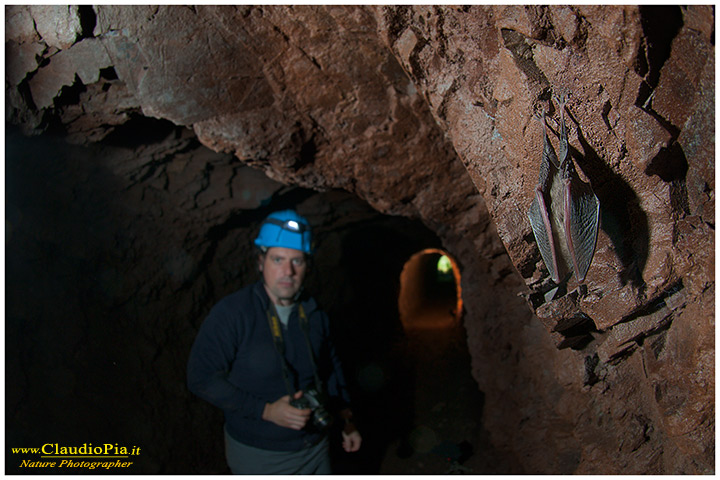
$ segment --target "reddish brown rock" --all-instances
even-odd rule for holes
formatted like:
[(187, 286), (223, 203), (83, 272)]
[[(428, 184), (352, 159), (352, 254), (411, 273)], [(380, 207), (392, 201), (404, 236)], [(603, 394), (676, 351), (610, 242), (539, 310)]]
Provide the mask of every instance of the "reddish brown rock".
[(7, 81), (16, 86), (26, 77), (28, 73), (33, 72), (38, 68), (38, 60), (45, 49), (43, 45), (35, 42), (18, 44), (14, 42), (8, 42), (6, 50), (6, 58), (7, 58), (5, 75)]
[(28, 6), (10, 5), (5, 8), (5, 41), (7, 42), (11, 40), (18, 43), (36, 42), (40, 39), (35, 29), (33, 17)]
[(93, 84), (99, 80), (101, 69), (111, 66), (111, 62), (100, 42), (95, 39), (85, 39), (69, 48), (61, 51), (50, 57), (48, 65), (38, 71), (29, 82), (34, 101), (37, 108), (43, 109), (52, 106), (53, 99), (58, 96), (63, 87), (73, 85), (77, 76), (83, 84)]
[(78, 6), (48, 5), (34, 5), (29, 7), (37, 32), (42, 39), (48, 46), (57, 48), (62, 50), (68, 48), (73, 45), (82, 32)]

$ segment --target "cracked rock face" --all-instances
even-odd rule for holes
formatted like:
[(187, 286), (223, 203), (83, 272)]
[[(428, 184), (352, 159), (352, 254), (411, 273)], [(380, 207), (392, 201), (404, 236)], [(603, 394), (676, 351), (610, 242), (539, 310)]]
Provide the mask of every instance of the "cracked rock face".
[[(344, 189), (380, 213), (422, 222), (462, 267), (466, 326), (476, 382), (485, 395), (484, 422), (496, 448), (517, 465), (517, 473), (652, 474), (709, 473), (714, 471), (714, 17), (712, 7), (512, 6), (295, 6), (6, 6), (6, 119), (29, 136), (53, 132), (94, 154), (59, 165), (48, 174), (70, 179), (72, 171), (114, 193), (109, 205), (119, 221), (102, 224), (112, 248), (85, 251), (71, 240), (75, 260), (84, 262), (105, 287), (107, 305), (123, 305), (128, 328), (164, 308), (197, 316), (242, 276), (234, 272), (239, 264), (252, 271), (253, 259), (238, 252), (271, 200), (301, 204), (323, 235), (326, 258), (342, 258), (337, 229), (374, 216), (335, 192)], [(591, 184), (600, 202), (601, 224), (594, 260), (582, 286), (572, 280), (555, 290), (540, 256), (527, 217), (538, 176), (542, 147), (542, 128), (535, 113), (547, 111), (551, 142), (556, 145), (560, 118), (553, 95), (566, 95), (570, 153), (581, 178)], [(199, 319), (185, 321), (175, 344), (165, 334), (162, 314), (143, 326), (138, 369), (144, 371), (153, 358), (182, 383), (182, 357)], [(40, 210), (9, 193), (10, 251), (44, 247), (26, 242), (30, 238), (53, 238), (36, 219)], [(45, 317), (9, 302), (9, 337), (26, 331), (14, 320)], [(147, 381), (146, 401), (159, 403), (180, 393), (165, 384), (153, 392)], [(30, 159), (11, 161), (10, 173), (29, 176)], [(30, 373), (7, 373), (30, 393)], [(27, 397), (9, 391), (9, 408), (20, 408)], [(161, 471), (166, 458), (148, 459), (148, 470)], [(58, 202), (83, 195), (58, 188)], [(331, 300), (337, 282), (319, 281)], [(30, 285), (30, 280), (9, 275), (8, 285)], [(64, 362), (63, 375), (72, 378), (77, 365)], [(62, 387), (70, 399), (74, 387), (71, 381)], [(173, 406), (179, 419), (186, 405)], [(92, 207), (82, 215), (101, 216)], [(162, 254), (152, 254), (165, 240)]]

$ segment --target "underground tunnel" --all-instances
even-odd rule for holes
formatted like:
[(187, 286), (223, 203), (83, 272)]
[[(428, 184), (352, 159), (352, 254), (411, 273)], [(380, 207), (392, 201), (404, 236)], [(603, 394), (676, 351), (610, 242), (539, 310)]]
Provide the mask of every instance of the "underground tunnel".
[[(5, 461), (7, 474), (93, 474), (88, 466), (47, 466), (52, 448), (108, 445), (128, 448), (128, 465), (98, 473), (157, 474), (225, 474), (222, 412), (187, 391), (187, 357), (203, 320), (219, 299), (260, 278), (252, 243), (264, 218), (273, 211), (294, 208), (313, 225), (317, 250), (305, 285), (328, 314), (364, 441), (357, 455), (332, 449), (335, 471), (348, 474), (714, 474), (714, 153), (714, 35), (714, 9), (706, 6), (205, 6), (6, 6), (5, 255)], [(552, 281), (527, 216), (538, 189), (544, 138), (537, 112), (544, 112), (548, 142), (558, 146), (561, 118), (566, 121), (571, 161), (581, 179), (591, 185), (600, 205), (597, 239), (587, 277)], [(567, 93), (562, 117), (556, 98)]]

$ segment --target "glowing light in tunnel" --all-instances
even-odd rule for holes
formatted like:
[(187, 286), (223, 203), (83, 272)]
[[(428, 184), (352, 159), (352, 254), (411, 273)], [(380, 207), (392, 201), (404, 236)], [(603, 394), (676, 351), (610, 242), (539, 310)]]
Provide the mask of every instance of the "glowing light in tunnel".
[[(401, 321), (405, 328), (444, 328), (453, 324), (457, 325), (462, 316), (463, 307), (460, 269), (455, 260), (445, 251), (435, 248), (429, 248), (416, 253), (406, 262), (401, 274), (398, 304)], [(453, 289), (455, 298), (453, 304), (446, 312), (450, 314), (446, 321), (437, 316), (437, 309), (433, 310), (432, 306), (437, 307), (438, 292), (447, 292), (448, 287)], [(435, 291), (429, 295), (425, 290), (428, 286)], [(422, 276), (430, 274), (435, 271), (435, 276)]]
[(450, 259), (446, 256), (448, 255), (442, 255), (439, 259), (437, 265), (437, 270), (442, 273), (446, 274), (452, 270), (452, 265)]

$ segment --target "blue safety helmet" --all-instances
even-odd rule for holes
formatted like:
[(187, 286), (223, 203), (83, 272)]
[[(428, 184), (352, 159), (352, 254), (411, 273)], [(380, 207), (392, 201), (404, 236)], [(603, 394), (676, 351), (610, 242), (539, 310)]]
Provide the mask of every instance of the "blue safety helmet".
[(312, 254), (312, 238), (311, 229), (307, 220), (292, 210), (285, 210), (271, 213), (264, 221), (261, 226), (258, 236), (253, 243), (264, 250), (273, 247), (281, 247), (294, 249), (302, 251), (307, 254)]

